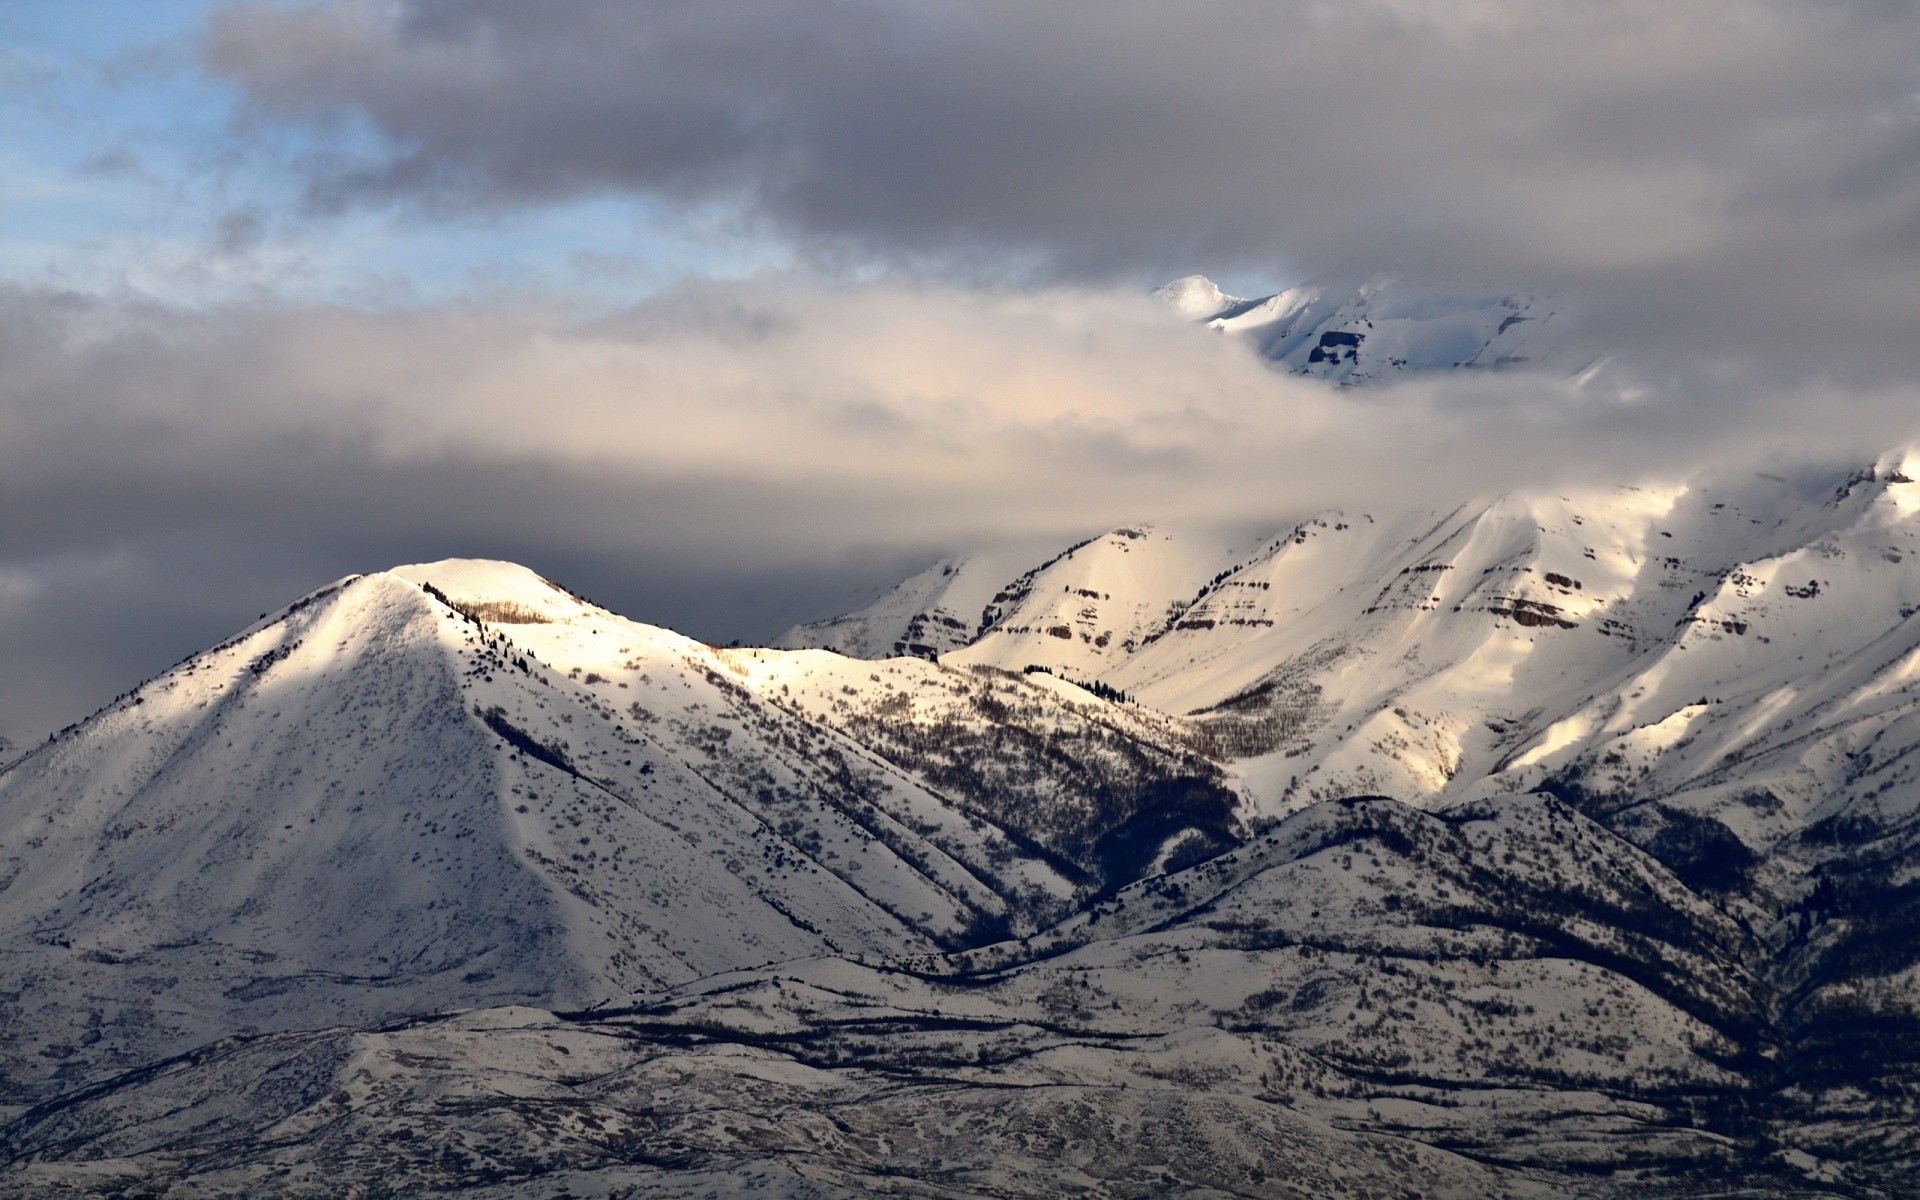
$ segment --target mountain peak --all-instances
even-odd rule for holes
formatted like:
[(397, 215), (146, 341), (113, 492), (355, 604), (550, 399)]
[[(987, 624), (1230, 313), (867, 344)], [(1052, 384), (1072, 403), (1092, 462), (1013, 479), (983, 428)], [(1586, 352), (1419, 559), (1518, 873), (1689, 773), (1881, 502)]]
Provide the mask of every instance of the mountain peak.
[(1877, 478), (1893, 483), (1906, 483), (1920, 480), (1920, 441), (1897, 447), (1884, 454), (1876, 461), (1874, 472)]
[(541, 624), (566, 623), (579, 619), (591, 606), (567, 590), (522, 565), (500, 560), (453, 558), (433, 562), (398, 566), (385, 573), (421, 587), (430, 587), (469, 615), (498, 624)]
[(1203, 275), (1193, 274), (1172, 281), (1155, 290), (1154, 297), (1183, 317), (1192, 320), (1202, 320), (1216, 316), (1243, 302), (1240, 298), (1225, 293), (1215, 282)]
[[(1409, 1152), (1452, 1171), (1419, 1178), (1422, 1195), (1533, 1195), (1568, 1172), (1595, 1198), (1783, 1163), (1780, 1147), (1869, 1183), (1847, 1194), (1913, 1194), (1903, 1135), (1913, 1127), (1914, 895), (1920, 584), (1920, 452), (1781, 476), (1732, 466), (1684, 481), (1508, 494), (1437, 511), (1313, 515), (1259, 538), (1131, 523), (1052, 554), (982, 553), (934, 564), (863, 613), (799, 633), (916, 660), (709, 646), (610, 614), (518, 565), (458, 558), (347, 578), (170, 670), (0, 774), (0, 956), (16, 965), (0, 1035), (0, 1181), (0, 1192), (117, 1194), (204, 1161), (257, 1193), (288, 1177), (493, 1185), (509, 1170), (629, 1182), (659, 1162), (652, 1194), (764, 1183), (769, 1144), (838, 1172), (907, 1163), (983, 1181), (1012, 1147), (1056, 1147), (1092, 1128), (1128, 1131), (1107, 1161), (1114, 1181), (1246, 1163), (1167, 1190), (1267, 1196), (1271, 1146), (1369, 1194), (1407, 1194)], [(1393, 297), (1364, 310), (1361, 349), (1453, 316)], [(1052, 1159), (1020, 1167), (1024, 1197), (1056, 1194)], [(802, 1107), (837, 1114), (823, 1139), (791, 1132)], [(1178, 1114), (1180, 1147), (1132, 1143)], [(1777, 1171), (1744, 1194), (1811, 1194)], [(1525, 298), (1484, 298), (1525, 329)], [(1364, 1137), (1390, 1149), (1362, 1178)], [(1625, 1190), (1586, 1187), (1626, 1164)], [(588, 1133), (555, 1125), (555, 1096)]]

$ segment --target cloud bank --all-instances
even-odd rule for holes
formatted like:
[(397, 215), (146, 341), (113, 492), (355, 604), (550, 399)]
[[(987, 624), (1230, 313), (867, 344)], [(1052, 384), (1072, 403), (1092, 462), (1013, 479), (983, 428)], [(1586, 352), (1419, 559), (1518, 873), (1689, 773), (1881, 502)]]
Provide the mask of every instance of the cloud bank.
[(0, 731), (28, 729), (48, 711), (73, 716), (137, 678), (333, 576), (453, 553), (519, 558), (632, 615), (716, 639), (769, 636), (791, 621), (824, 614), (958, 546), (1011, 535), (1072, 539), (1130, 520), (1278, 523), (1333, 506), (1366, 511), (1454, 503), (1491, 491), (1686, 475), (1703, 463), (1791, 455), (1866, 458), (1919, 432), (1908, 392), (1688, 387), (1584, 388), (1562, 376), (1461, 373), (1345, 392), (1275, 371), (1242, 343), (1185, 323), (1133, 290), (1080, 287), (986, 289), (924, 283), (829, 286), (801, 279), (686, 286), (589, 322), (503, 309), (380, 313), (272, 304), (193, 312), (16, 288), (0, 302), (0, 605), (0, 655), (10, 664)]
[[(229, 139), (184, 158), (209, 173), (211, 255), (271, 263), (291, 245), (409, 290), (414, 274), (487, 279), (490, 236), (535, 252), (646, 255), (674, 239), (623, 245), (597, 221), (616, 210), (653, 235), (666, 223), (796, 269), (743, 283), (690, 283), (588, 321), (576, 296), (541, 310), (501, 287), (410, 310), (291, 303), (267, 269), (239, 300), (198, 309), (16, 284), (0, 301), (0, 736), (36, 735), (300, 591), (347, 572), (454, 553), (518, 558), (634, 615), (712, 638), (757, 637), (844, 606), (952, 548), (986, 537), (1083, 535), (1129, 519), (1282, 521), (1319, 508), (1450, 504), (1484, 491), (1620, 480), (1777, 457), (1864, 459), (1920, 433), (1913, 283), (1920, 265), (1920, 6), (1896, 0), (1282, 0), (1257, 6), (1218, 0), (929, 0), (247, 0), (192, 8), (197, 69), (231, 91)], [(1171, 319), (1142, 297), (1145, 284), (1197, 270), (1268, 284), (1388, 272), (1553, 293), (1618, 365), (1598, 387), (1537, 375), (1459, 375), (1341, 393), (1277, 374), (1237, 345)], [(577, 243), (559, 215), (601, 206)], [(383, 223), (421, 236), (361, 242)]]
[(1890, 0), (1486, 0), (1440, 5), (1397, 0), (971, 2), (911, 4), (890, 0), (412, 0), (333, 0), (296, 7), (235, 3), (214, 16), (205, 43), (211, 69), (238, 87), (252, 123), (319, 131), (322, 148), (302, 162), (313, 203), (324, 208), (400, 202), (429, 211), (506, 210), (595, 195), (628, 194), (689, 211), (724, 212), (813, 249), (817, 260), (883, 261), (1027, 277), (1156, 279), (1201, 269), (1301, 276), (1386, 270), (1509, 280), (1583, 299), (1615, 340), (1683, 361), (1760, 358), (1771, 367), (1886, 379), (1920, 369), (1909, 317), (1920, 243), (1920, 7)]

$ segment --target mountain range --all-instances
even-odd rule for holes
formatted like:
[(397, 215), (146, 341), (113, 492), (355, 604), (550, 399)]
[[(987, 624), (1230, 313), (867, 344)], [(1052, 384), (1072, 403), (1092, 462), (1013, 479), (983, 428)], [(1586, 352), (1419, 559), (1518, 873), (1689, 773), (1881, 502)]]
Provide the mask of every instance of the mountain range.
[[(1068, 546), (994, 545), (942, 560), (852, 614), (790, 630), (775, 648), (715, 647), (619, 616), (518, 565), (455, 559), (336, 580), (135, 688), (0, 771), (0, 1195), (377, 1196), (1907, 1196), (1920, 1189), (1920, 786), (1920, 450), (1842, 469), (1712, 470), (1684, 482), (1504, 495), (1428, 512), (1317, 512), (1260, 534), (1133, 522)], [(1500, 363), (1549, 326), (1550, 306), (1505, 294), (1437, 319), (1382, 288), (1364, 312), (1316, 293), (1240, 302), (1193, 278), (1163, 297), (1286, 364), (1357, 384), (1388, 370)], [(1313, 349), (1357, 320), (1362, 337), (1337, 364)]]

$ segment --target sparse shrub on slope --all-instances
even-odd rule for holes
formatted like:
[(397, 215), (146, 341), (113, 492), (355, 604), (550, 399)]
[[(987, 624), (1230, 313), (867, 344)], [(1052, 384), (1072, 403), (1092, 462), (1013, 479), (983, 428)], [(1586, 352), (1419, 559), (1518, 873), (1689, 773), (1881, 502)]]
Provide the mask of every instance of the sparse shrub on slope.
[(1183, 858), (1189, 862), (1235, 845), (1238, 800), (1216, 763), (1169, 738), (1160, 743), (1103, 716), (1100, 708), (1070, 706), (1005, 672), (983, 668), (951, 675), (958, 693), (935, 713), (918, 713), (902, 695), (891, 696), (842, 716), (842, 725), (856, 740), (923, 779), (954, 802), (1040, 848), (1090, 890), (1113, 890), (1155, 869), (1163, 849), (1179, 838)]

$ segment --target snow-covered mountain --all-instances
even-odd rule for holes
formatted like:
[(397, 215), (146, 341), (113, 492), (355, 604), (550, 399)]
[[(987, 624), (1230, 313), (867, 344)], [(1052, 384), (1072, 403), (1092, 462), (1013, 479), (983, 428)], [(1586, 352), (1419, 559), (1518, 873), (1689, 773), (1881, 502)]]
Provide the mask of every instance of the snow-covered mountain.
[[(1244, 781), (1256, 814), (1275, 819), (1317, 800), (1378, 793), (1431, 808), (1488, 794), (1578, 787), (1584, 796), (1653, 797), (1711, 811), (1759, 850), (1847, 806), (1846, 746), (1871, 737), (1903, 708), (1920, 583), (1911, 561), (1920, 527), (1920, 455), (1904, 450), (1858, 470), (1785, 478), (1743, 469), (1672, 485), (1495, 497), (1432, 513), (1324, 513), (1244, 549), (1216, 537), (1131, 525), (1086, 541), (1005, 579), (970, 642), (941, 656), (948, 665), (1039, 666), (1126, 693), (1146, 708), (1188, 720)], [(1777, 800), (1745, 812), (1727, 800), (1761, 773)], [(1860, 796), (1884, 782), (1862, 776)]]
[(1228, 295), (1210, 280), (1196, 274), (1158, 288), (1154, 296), (1182, 317), (1251, 342), (1259, 353), (1297, 373), (1350, 385), (1417, 372), (1466, 368), (1549, 367), (1574, 372), (1592, 364), (1592, 354), (1579, 361), (1565, 333), (1566, 320), (1554, 301), (1523, 290), (1424, 285), (1396, 276), (1380, 276), (1354, 287), (1317, 283), (1297, 286), (1269, 296), (1249, 299)]
[(1052, 550), (1011, 546), (947, 560), (858, 613), (789, 634), (828, 649), (717, 649), (615, 616), (508, 564), (448, 561), (340, 581), (151, 681), (0, 774), (0, 1038), (14, 1118), (0, 1129), (0, 1193), (333, 1194), (345, 1188), (593, 1195), (1409, 1195), (1905, 1195), (1920, 1187), (1920, 777), (1920, 452), (1900, 451), (1851, 471), (1711, 472), (1683, 483), (1492, 497), (1429, 513), (1325, 513), (1258, 539), (1140, 524)]
[[(1130, 881), (1152, 861), (1128, 854), (1127, 823), (1138, 816), (1166, 837), (1195, 822), (1142, 811), (1175, 784), (1219, 797), (1193, 836), (1223, 844), (1239, 803), (1216, 766), (1180, 744), (1170, 723), (1108, 708), (1063, 684), (904, 659), (881, 668), (819, 652), (721, 650), (610, 614), (510, 565), (453, 560), (340, 581), (140, 687), (0, 777), (0, 949), (11, 977), (39, 981), (10, 999), (0, 1050), (8, 1081), (23, 1093), (109, 1065), (130, 1065), (237, 1030), (315, 1026), (517, 999), (571, 1007), (747, 966), (825, 953), (895, 955), (975, 943), (984, 931), (1028, 931), (1087, 894)], [(1039, 754), (1040, 744), (1073, 747), (1071, 757)]]

